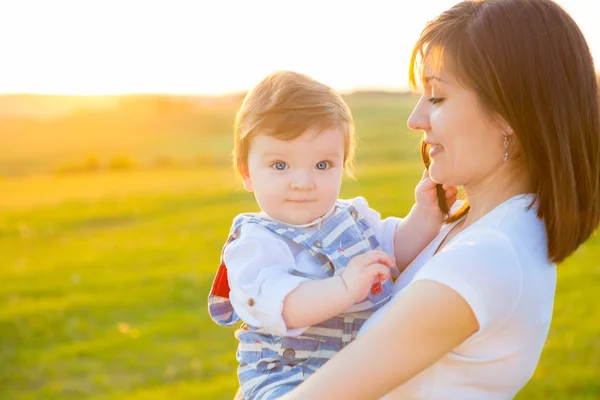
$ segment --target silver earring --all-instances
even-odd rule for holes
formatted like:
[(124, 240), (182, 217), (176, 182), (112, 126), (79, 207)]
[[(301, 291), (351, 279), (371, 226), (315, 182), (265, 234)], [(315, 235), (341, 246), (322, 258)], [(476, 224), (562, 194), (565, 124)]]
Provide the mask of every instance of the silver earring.
[(506, 162), (508, 158), (508, 135), (506, 132), (504, 135), (504, 143), (505, 151), (504, 158), (504, 162)]

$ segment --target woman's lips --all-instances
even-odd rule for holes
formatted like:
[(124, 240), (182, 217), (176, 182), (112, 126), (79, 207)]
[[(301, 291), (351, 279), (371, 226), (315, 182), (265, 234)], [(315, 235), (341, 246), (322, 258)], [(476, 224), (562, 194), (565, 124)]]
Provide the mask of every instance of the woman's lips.
[(443, 146), (439, 145), (430, 145), (429, 153), (429, 157), (432, 158), (434, 157), (444, 150)]

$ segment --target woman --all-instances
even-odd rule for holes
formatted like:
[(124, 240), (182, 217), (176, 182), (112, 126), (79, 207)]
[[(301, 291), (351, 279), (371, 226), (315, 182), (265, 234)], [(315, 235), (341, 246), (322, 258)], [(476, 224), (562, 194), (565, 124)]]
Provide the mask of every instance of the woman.
[(408, 122), (410, 128), (422, 131), (425, 161), (434, 182), (463, 186), (466, 200), (460, 210), (453, 212), (437, 238), (405, 271), (395, 285), (397, 292), (392, 302), (371, 317), (357, 339), (284, 399), (373, 399), (385, 396), (401, 399), (511, 399), (528, 381), (536, 368), (550, 325), (556, 281), (556, 266), (578, 248), (597, 229), (600, 218), (600, 129), (598, 91), (593, 62), (587, 44), (575, 23), (558, 5), (549, 0), (486, 0), (461, 2), (428, 23), (414, 49), (411, 64), (411, 83), (422, 83), (423, 94)]

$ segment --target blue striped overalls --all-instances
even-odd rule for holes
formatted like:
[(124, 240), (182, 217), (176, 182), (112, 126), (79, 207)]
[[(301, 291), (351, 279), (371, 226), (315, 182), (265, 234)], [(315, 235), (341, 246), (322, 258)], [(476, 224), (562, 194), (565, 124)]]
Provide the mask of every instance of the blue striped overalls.
[[(354, 306), (347, 312), (311, 327), (299, 336), (280, 336), (272, 335), (262, 329), (244, 325), (234, 334), (239, 341), (237, 356), (239, 363), (238, 374), (244, 399), (275, 399), (292, 390), (355, 338), (358, 330), (371, 314), (386, 303), (392, 295), (390, 280), (374, 286), (366, 301)], [(316, 257), (330, 276), (339, 275), (353, 257), (371, 250), (381, 250), (380, 244), (366, 221), (350, 202), (338, 201), (336, 213), (324, 222), (321, 228), (313, 232), (289, 226), (255, 214), (242, 214), (235, 219), (225, 246), (238, 237), (241, 225), (252, 223), (259, 224), (270, 231), (307, 249)], [(240, 321), (230, 302), (226, 267), (222, 260), (209, 297), (209, 313), (216, 324), (230, 326)]]

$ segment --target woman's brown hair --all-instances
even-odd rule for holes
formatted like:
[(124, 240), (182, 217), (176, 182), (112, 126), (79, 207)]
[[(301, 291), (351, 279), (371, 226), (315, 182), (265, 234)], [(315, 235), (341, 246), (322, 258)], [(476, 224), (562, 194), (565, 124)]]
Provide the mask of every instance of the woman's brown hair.
[[(559, 5), (549, 0), (477, 0), (460, 2), (427, 24), (413, 50), (410, 68), (410, 83), (416, 87), (422, 62), (430, 56), (441, 57), (452, 64), (453, 70), (461, 84), (477, 93), (479, 100), (486, 110), (510, 125), (515, 133), (520, 161), (529, 173), (538, 204), (538, 216), (544, 221), (547, 233), (549, 259), (560, 263), (592, 235), (600, 223), (600, 112), (598, 86), (593, 60), (584, 37), (575, 22)], [(461, 209), (448, 217), (450, 222), (468, 213), (469, 206), (467, 202)], [(426, 144), (422, 142), (422, 155), (425, 166), (429, 163)]]

